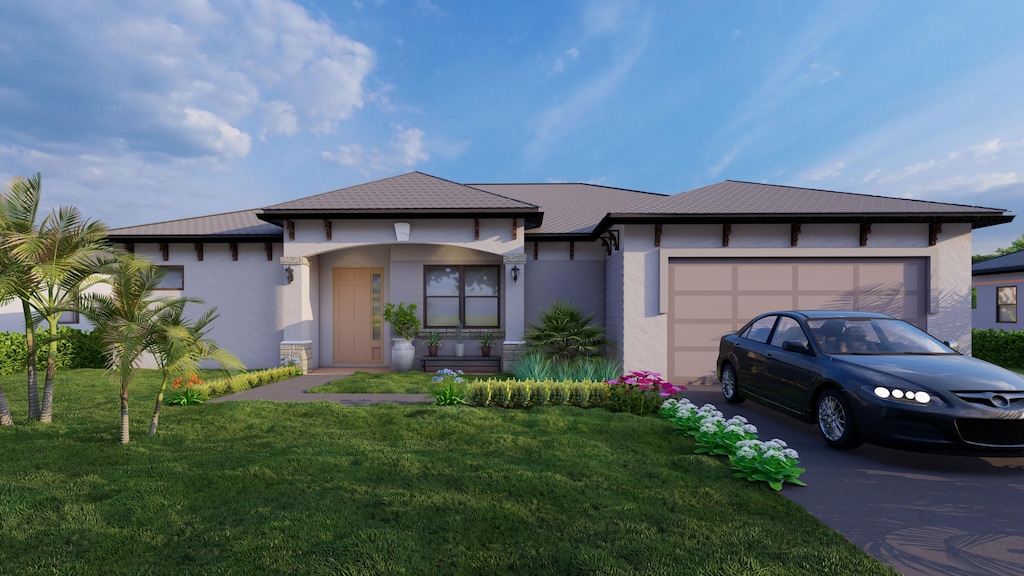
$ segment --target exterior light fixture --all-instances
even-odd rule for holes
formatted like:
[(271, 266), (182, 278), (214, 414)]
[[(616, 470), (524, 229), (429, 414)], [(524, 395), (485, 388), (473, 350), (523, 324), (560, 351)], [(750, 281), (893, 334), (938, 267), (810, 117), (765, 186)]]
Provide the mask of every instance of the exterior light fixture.
[(511, 269), (511, 274), (513, 282), (515, 283), (518, 281), (519, 277), (520, 270), (518, 266), (514, 265)]
[(288, 266), (284, 270), (287, 283), (290, 284), (294, 281), (294, 271), (292, 267)]

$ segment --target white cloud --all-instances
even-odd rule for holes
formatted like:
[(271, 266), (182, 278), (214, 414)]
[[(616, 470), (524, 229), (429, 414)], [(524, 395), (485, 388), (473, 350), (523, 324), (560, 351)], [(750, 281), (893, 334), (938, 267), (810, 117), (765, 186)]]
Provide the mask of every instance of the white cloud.
[(216, 115), (208, 111), (191, 108), (186, 108), (184, 112), (185, 119), (184, 124), (189, 127), (192, 136), (201, 142), (203, 148), (214, 151), (223, 157), (243, 157), (248, 155), (251, 143), (251, 139), (249, 135), (232, 126)]
[(425, 132), (417, 127), (407, 128), (395, 125), (395, 134), (387, 147), (383, 149), (376, 148), (366, 151), (358, 143), (339, 146), (335, 152), (325, 151), (320, 155), (326, 160), (343, 165), (357, 168), (364, 174), (392, 171), (398, 169), (408, 169), (431, 158), (424, 141)]
[(801, 180), (818, 181), (837, 177), (842, 173), (845, 166), (844, 162), (832, 162), (800, 173), (797, 178)]
[(555, 74), (563, 72), (565, 67), (565, 60), (567, 59), (571, 61), (576, 60), (580, 54), (577, 48), (571, 48), (565, 52), (563, 56), (559, 57), (552, 66), (551, 74)]

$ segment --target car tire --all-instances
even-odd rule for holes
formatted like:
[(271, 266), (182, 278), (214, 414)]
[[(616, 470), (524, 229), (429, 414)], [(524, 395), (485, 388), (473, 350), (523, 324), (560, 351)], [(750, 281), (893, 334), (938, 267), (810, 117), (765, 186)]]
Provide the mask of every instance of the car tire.
[(826, 443), (834, 449), (849, 449), (859, 447), (863, 443), (856, 430), (848, 401), (839, 389), (826, 389), (818, 398), (816, 412), (819, 429)]
[(722, 391), (725, 399), (728, 403), (733, 404), (742, 403), (746, 398), (741, 394), (735, 372), (731, 364), (726, 364), (722, 367), (721, 374)]

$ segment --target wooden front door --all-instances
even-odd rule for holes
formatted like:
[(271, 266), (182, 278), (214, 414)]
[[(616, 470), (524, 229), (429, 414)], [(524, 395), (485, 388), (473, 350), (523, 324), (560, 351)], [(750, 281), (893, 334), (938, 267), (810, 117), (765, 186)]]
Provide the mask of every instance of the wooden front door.
[(382, 328), (382, 268), (334, 268), (333, 273), (333, 363), (341, 365), (383, 365)]

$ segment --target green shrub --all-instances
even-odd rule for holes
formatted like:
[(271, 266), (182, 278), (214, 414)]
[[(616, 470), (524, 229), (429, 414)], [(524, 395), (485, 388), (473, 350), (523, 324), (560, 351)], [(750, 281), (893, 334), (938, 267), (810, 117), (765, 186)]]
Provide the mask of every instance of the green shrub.
[(467, 386), (465, 393), (467, 404), (482, 407), (526, 408), (534, 406), (557, 405), (571, 405), (581, 407), (591, 407), (604, 406), (606, 400), (609, 396), (607, 383), (603, 381), (561, 382), (529, 380), (525, 381), (488, 379), (470, 382)]
[(553, 379), (553, 364), (552, 360), (541, 352), (527, 352), (516, 359), (512, 372), (516, 379), (524, 381), (530, 380), (541, 381)]
[(234, 375), (229, 378), (221, 378), (210, 380), (202, 384), (194, 386), (197, 391), (211, 397), (228, 393), (236, 393), (267, 384), (285, 380), (295, 376), (295, 369), (291, 366), (283, 366), (275, 368), (246, 372)]
[(549, 309), (542, 312), (539, 322), (531, 325), (525, 337), (528, 348), (545, 354), (557, 360), (574, 360), (579, 357), (603, 355), (607, 340), (604, 328), (593, 324), (593, 315), (584, 313), (578, 305), (563, 301), (556, 301)]
[[(58, 370), (85, 368), (106, 368), (102, 344), (92, 333), (61, 325), (58, 329), (58, 341), (56, 366)], [(9, 375), (24, 372), (27, 350), (24, 332), (0, 332), (0, 375)], [(48, 334), (44, 328), (36, 332), (37, 362), (37, 369), (44, 370), (47, 362), (47, 352), (46, 345)]]
[(972, 330), (972, 353), (974, 357), (1008, 368), (1024, 368), (1024, 331), (1008, 331), (988, 329), (984, 330)]

